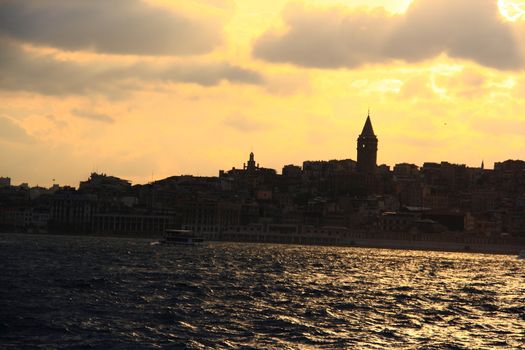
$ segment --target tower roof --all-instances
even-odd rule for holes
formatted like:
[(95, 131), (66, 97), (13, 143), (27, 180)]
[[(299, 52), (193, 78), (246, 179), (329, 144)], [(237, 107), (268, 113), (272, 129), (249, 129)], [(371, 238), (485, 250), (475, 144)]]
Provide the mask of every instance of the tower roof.
[(369, 113), (368, 115), (362, 131), (361, 136), (368, 136), (375, 137), (374, 131), (372, 125)]

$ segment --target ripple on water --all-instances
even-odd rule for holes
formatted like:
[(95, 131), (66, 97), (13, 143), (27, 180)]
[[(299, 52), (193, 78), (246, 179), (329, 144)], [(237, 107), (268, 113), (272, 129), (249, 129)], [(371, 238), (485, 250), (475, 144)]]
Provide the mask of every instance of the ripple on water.
[(4, 267), (0, 279), (0, 304), (3, 316), (0, 320), (0, 346), (7, 348), (113, 348), (117, 349), (166, 347), (176, 349), (326, 349), (402, 347), (408, 349), (469, 349), (518, 348), (524, 344), (525, 298), (525, 263), (512, 257), (480, 255), (345, 248), (236, 244), (215, 244), (193, 249), (150, 245), (148, 240), (17, 235), (0, 235), (0, 265)]

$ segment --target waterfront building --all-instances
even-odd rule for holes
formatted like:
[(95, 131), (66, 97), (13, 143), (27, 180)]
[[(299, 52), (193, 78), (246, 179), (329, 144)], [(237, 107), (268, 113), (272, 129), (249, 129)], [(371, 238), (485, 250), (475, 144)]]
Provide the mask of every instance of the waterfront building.
[(132, 213), (97, 213), (93, 214), (91, 231), (94, 233), (99, 234), (139, 236), (145, 236), (160, 237), (165, 231), (167, 229), (173, 227), (174, 215), (163, 215)]
[(91, 194), (81, 194), (73, 189), (66, 188), (53, 195), (51, 202), (49, 224), (51, 229), (56, 232), (77, 233), (91, 233), (92, 218), (100, 203), (97, 197)]

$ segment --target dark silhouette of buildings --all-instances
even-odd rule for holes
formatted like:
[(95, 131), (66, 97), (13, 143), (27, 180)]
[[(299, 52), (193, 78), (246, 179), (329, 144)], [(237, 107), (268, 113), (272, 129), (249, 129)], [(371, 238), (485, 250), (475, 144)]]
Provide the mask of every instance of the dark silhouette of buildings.
[(167, 228), (187, 228), (216, 240), (320, 244), (334, 244), (369, 237), (380, 239), (402, 238), (409, 240), (500, 240), (525, 238), (525, 161), (509, 160), (495, 163), (494, 170), (485, 168), (483, 163), (479, 168), (445, 162), (436, 163), (428, 162), (420, 166), (406, 163), (396, 164), (392, 170), (386, 165), (377, 165), (378, 140), (368, 113), (363, 129), (357, 140), (357, 160), (306, 160), (300, 165), (289, 164), (284, 166), (281, 173), (257, 165), (253, 151), (242, 167), (220, 172), (218, 177), (175, 176), (143, 185), (132, 185), (129, 181), (106, 175), (93, 173), (88, 180), (80, 182), (79, 188), (53, 186), (50, 190), (41, 187), (13, 186), (3, 178), (0, 184), (0, 230), (7, 232), (18, 231), (150, 236), (161, 234)]

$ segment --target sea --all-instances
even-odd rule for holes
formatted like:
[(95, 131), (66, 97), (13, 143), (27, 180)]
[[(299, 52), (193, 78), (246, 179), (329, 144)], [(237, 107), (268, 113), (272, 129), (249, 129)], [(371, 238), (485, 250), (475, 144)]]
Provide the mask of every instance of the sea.
[(134, 239), (69, 236), (0, 234), (0, 349), (348, 349), (525, 349), (525, 261), (514, 256), (377, 249), (261, 244), (213, 243), (197, 247), (160, 246), (147, 239)]

